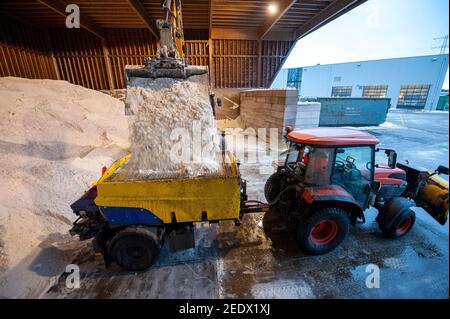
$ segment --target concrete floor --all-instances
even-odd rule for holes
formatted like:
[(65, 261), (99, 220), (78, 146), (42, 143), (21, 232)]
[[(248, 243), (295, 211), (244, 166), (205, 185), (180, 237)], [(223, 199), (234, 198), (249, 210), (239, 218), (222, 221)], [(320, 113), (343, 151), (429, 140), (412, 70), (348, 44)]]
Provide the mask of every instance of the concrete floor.
[[(44, 294), (44, 298), (237, 298), (448, 298), (449, 253), (448, 224), (441, 226), (433, 220), (421, 209), (417, 209), (417, 220), (414, 229), (404, 238), (397, 240), (389, 240), (382, 237), (374, 220), (377, 211), (371, 209), (366, 212), (367, 222), (356, 226), (343, 244), (330, 254), (312, 257), (304, 255), (297, 247), (284, 221), (274, 213), (246, 215), (240, 227), (226, 221), (218, 225), (199, 224), (197, 230), (198, 247), (194, 249), (179, 253), (171, 254), (164, 248), (156, 265), (144, 273), (124, 273), (114, 267), (105, 271), (101, 258), (94, 257), (89, 246), (83, 247), (75, 262), (80, 265), (82, 277), (80, 289), (69, 289), (65, 287), (65, 276), (60, 277), (59, 281)], [(375, 134), (384, 145), (396, 149), (399, 154), (399, 160), (408, 159), (415, 164), (433, 168), (440, 164), (448, 166), (449, 128), (448, 113), (407, 113), (391, 112), (384, 126), (373, 128), (361, 128)], [(241, 169), (243, 177), (249, 180), (249, 198), (263, 200), (263, 189), (267, 174), (260, 174), (261, 164), (242, 164)], [(366, 268), (370, 263), (380, 267), (380, 288), (367, 288), (365, 283), (368, 275)], [(269, 166), (268, 162), (262, 165)]]

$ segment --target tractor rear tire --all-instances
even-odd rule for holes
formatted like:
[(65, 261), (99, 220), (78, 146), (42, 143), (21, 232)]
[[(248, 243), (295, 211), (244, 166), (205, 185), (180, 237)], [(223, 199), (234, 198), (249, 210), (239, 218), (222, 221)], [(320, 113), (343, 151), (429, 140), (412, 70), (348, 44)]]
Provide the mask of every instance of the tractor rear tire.
[(264, 190), (264, 194), (266, 199), (269, 203), (273, 201), (281, 191), (281, 183), (282, 181), (280, 177), (277, 173), (273, 173), (268, 179), (265, 184)]
[(309, 254), (318, 255), (327, 253), (333, 250), (343, 242), (349, 232), (350, 220), (347, 212), (340, 208), (336, 207), (328, 207), (326, 208), (322, 208), (304, 217), (299, 221), (297, 235), (298, 245)]
[(402, 237), (408, 233), (412, 228), (415, 222), (416, 217), (414, 211), (408, 208), (406, 211), (399, 213), (392, 223), (388, 228), (380, 223), (379, 222), (379, 227), (385, 236), (392, 239), (396, 239)]
[(143, 227), (128, 227), (118, 232), (113, 238), (110, 244), (111, 250), (110, 248), (111, 257), (122, 269), (130, 271), (142, 271), (147, 269), (153, 265), (159, 255), (160, 249), (155, 239), (150, 231)]

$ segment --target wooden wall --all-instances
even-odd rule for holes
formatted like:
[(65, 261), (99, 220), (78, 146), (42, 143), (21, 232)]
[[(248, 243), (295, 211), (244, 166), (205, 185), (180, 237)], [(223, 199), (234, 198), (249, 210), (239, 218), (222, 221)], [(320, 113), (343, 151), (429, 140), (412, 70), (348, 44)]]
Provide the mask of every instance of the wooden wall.
[(209, 66), (209, 40), (185, 40), (186, 56), (190, 65), (196, 65)]
[(100, 39), (85, 30), (77, 30), (77, 32), (72, 32), (64, 30), (49, 30), (53, 50), (61, 80), (65, 80), (69, 82), (89, 88), (98, 90), (103, 89), (108, 89), (108, 80), (106, 72), (106, 66)]
[(45, 30), (34, 29), (27, 25), (14, 20), (0, 13), (0, 76), (11, 76), (29, 78), (35, 79), (42, 78), (56, 79), (57, 77), (51, 54), (51, 50), (48, 41), (48, 37)]
[(212, 41), (213, 50), (212, 57), (213, 64), (210, 70), (212, 75), (212, 81), (216, 88), (249, 88), (268, 87), (293, 43), (292, 41), (279, 41), (273, 40), (267, 41), (247, 40), (221, 39)]
[(268, 87), (276, 74), (287, 54), (290, 48), (293, 44), (293, 41), (262, 41), (261, 56), (262, 69), (261, 74), (261, 85), (258, 85), (264, 87)]
[[(97, 90), (124, 88), (124, 67), (128, 64), (143, 64), (144, 57), (154, 57), (157, 49), (157, 41), (147, 29), (107, 29), (104, 41), (83, 29), (53, 29), (47, 30), (37, 29), (12, 19), (1, 17), (0, 22), (0, 77), (9, 75), (30, 78), (42, 78), (59, 79)], [(198, 40), (185, 40), (188, 62), (193, 65), (210, 65), (211, 83), (215, 88), (248, 88), (267, 87), (275, 75), (293, 42), (281, 40), (242, 40), (226, 39)], [(191, 32), (191, 37), (199, 32)]]
[(125, 65), (143, 65), (145, 57), (155, 57), (157, 49), (157, 41), (147, 29), (110, 29), (107, 36), (106, 43), (109, 52), (114, 88), (124, 88), (124, 71)]
[(212, 41), (213, 47), (212, 62), (213, 60), (213, 67), (211, 68), (212, 80), (216, 87), (221, 88), (246, 88), (257, 87), (258, 83), (257, 79), (258, 59), (258, 41), (254, 40), (242, 40), (220, 39)]

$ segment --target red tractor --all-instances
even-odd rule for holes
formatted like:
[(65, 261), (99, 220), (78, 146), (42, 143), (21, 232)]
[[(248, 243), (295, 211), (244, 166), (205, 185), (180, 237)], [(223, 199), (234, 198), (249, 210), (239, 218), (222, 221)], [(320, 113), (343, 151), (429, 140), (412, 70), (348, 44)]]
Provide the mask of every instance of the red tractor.
[[(348, 129), (322, 128), (294, 131), (288, 128), (286, 137), (290, 147), (286, 152), (286, 159), (276, 164), (277, 171), (270, 176), (265, 185), (265, 196), (272, 209), (286, 216), (295, 228), (299, 245), (307, 252), (313, 254), (321, 254), (329, 252), (338, 246), (348, 234), (350, 225), (355, 225), (357, 220), (365, 221), (364, 211), (371, 206), (377, 208), (379, 213), (376, 219), (381, 230), (387, 237), (398, 238), (408, 233), (415, 223), (415, 213), (410, 207), (417, 206), (422, 207), (439, 222), (443, 225), (447, 221), (449, 190), (448, 183), (435, 175), (448, 173), (448, 168), (441, 166), (434, 172), (423, 169), (414, 168), (406, 164), (396, 164), (397, 153), (393, 150), (376, 148), (379, 140), (369, 133)], [(375, 156), (378, 151), (384, 151), (387, 157), (386, 164), (375, 164)]]

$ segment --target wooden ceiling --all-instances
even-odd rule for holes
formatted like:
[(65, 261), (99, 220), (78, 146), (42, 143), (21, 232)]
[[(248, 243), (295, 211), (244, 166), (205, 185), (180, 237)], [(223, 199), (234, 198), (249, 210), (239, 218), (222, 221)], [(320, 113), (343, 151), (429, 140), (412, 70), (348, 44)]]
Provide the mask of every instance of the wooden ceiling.
[[(265, 38), (282, 34), (292, 39), (300, 37), (362, 3), (367, 0), (182, 0), (184, 29), (221, 30), (236, 31), (234, 34), (251, 33), (254, 38)], [(154, 20), (162, 18), (162, 10), (160, 0), (2, 0), (0, 4), (0, 10), (10, 15), (42, 27), (64, 27), (65, 19), (64, 9), (66, 4), (71, 3), (77, 4), (80, 9), (82, 26), (97, 34), (101, 34), (103, 29), (116, 28), (148, 28), (156, 32)], [(268, 9), (270, 4), (274, 6), (276, 12), (270, 13)]]

